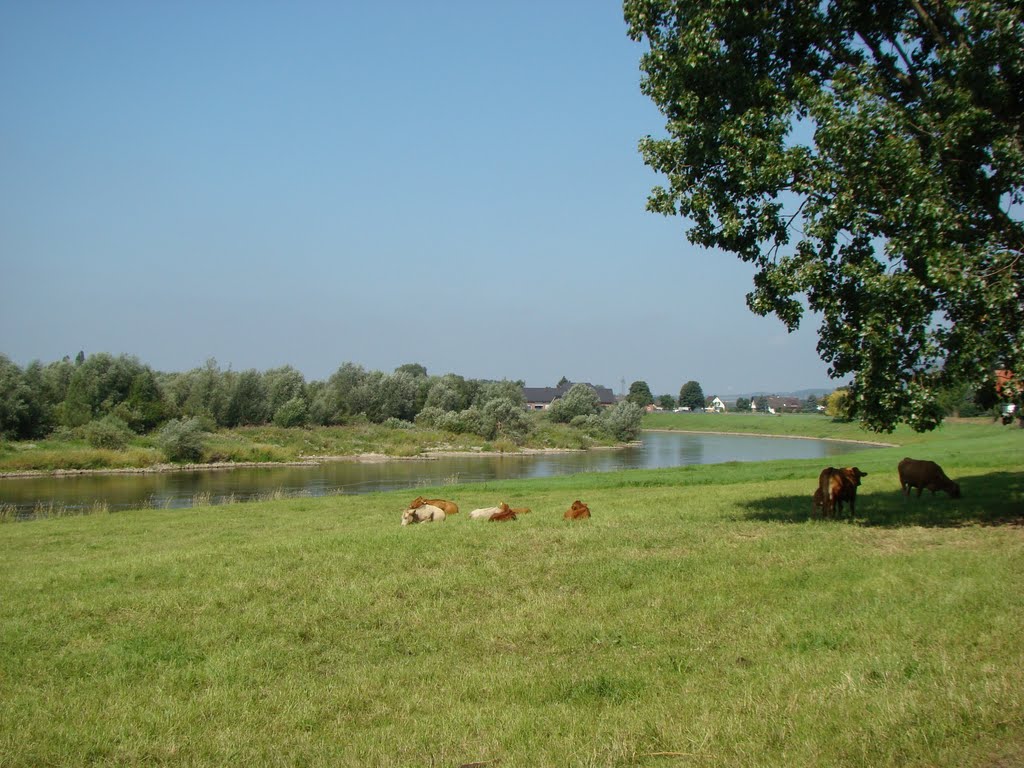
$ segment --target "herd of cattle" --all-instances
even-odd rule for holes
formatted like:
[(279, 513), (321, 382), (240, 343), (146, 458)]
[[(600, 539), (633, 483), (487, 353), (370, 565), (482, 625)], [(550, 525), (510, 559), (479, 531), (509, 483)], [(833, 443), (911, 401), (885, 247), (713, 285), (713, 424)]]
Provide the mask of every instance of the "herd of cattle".
[[(402, 514), (402, 526), (424, 522), (441, 522), (451, 515), (459, 513), (459, 509), (456, 503), (445, 499), (426, 499), (421, 496), (415, 499)], [(510, 508), (506, 502), (501, 502), (498, 506), (475, 509), (469, 513), (470, 519), (493, 522), (516, 521), (518, 516), (531, 512), (529, 507)], [(563, 515), (564, 519), (571, 520), (590, 518), (591, 514), (588, 506), (576, 499)]]
[[(812, 514), (820, 513), (827, 518), (841, 513), (844, 502), (848, 505), (851, 517), (855, 514), (856, 490), (868, 473), (862, 471), (857, 467), (836, 468), (827, 466), (819, 475), (818, 486), (814, 492), (812, 500)], [(959, 484), (951, 480), (937, 463), (929, 460), (918, 460), (907, 457), (903, 459), (897, 466), (902, 494), (909, 497), (911, 489), (916, 487), (918, 498), (926, 488), (933, 493), (940, 490), (945, 492), (953, 499), (961, 497)]]
[[(844, 503), (848, 506), (851, 517), (855, 514), (856, 493), (862, 479), (869, 474), (856, 467), (827, 467), (821, 471), (812, 499), (812, 515), (820, 514), (824, 517), (841, 516)], [(902, 493), (909, 498), (911, 488), (916, 488), (918, 498), (923, 490), (944, 491), (952, 498), (960, 498), (960, 485), (949, 478), (938, 464), (932, 461), (904, 458), (897, 466)], [(456, 503), (443, 499), (426, 499), (421, 496), (415, 499), (403, 513), (401, 524), (406, 525), (424, 522), (440, 522), (460, 511)], [(530, 512), (529, 507), (513, 508), (502, 502), (497, 506), (475, 509), (469, 513), (470, 519), (494, 522), (515, 521), (518, 516)], [(591, 518), (590, 507), (576, 499), (563, 515), (567, 521)]]

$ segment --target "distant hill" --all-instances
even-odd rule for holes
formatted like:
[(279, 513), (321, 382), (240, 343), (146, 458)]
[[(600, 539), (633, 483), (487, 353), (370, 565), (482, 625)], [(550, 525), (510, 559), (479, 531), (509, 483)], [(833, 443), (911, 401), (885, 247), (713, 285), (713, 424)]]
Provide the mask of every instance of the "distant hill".
[(787, 393), (779, 393), (780, 396), (788, 396), (797, 397), (803, 401), (813, 394), (817, 398), (830, 394), (837, 388), (833, 387), (831, 388), (819, 388), (805, 389)]

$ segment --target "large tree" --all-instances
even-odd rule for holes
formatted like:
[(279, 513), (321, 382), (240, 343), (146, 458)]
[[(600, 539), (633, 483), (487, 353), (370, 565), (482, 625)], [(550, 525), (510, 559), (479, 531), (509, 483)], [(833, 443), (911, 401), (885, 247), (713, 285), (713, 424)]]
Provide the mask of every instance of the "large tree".
[(668, 178), (648, 199), (651, 211), (687, 217), (691, 242), (733, 253), (757, 268), (747, 306), (760, 315), (774, 313), (793, 331), (807, 308), (822, 314), (818, 350), (834, 378), (851, 376), (850, 413), (875, 430), (890, 430), (901, 420), (920, 430), (932, 428), (942, 419), (937, 394), (951, 384), (991, 385), (995, 368), (1024, 373), (1024, 83), (1024, 4), (1013, 0), (625, 0), (630, 36), (649, 45), (642, 59), (642, 89), (665, 115), (667, 136), (641, 140), (644, 162)]
[(700, 384), (697, 381), (691, 380), (682, 385), (679, 397), (679, 403), (680, 407), (687, 407), (693, 410), (702, 410), (705, 406), (705, 397)]
[(641, 407), (653, 404), (654, 398), (647, 382), (640, 380), (633, 382), (630, 386), (628, 394), (625, 399)]

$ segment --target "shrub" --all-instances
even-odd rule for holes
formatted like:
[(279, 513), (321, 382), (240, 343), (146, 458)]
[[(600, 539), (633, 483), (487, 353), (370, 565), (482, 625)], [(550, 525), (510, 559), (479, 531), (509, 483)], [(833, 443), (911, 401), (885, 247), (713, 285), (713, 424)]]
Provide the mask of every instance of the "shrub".
[(83, 426), (84, 437), (91, 447), (100, 449), (117, 450), (122, 450), (127, 446), (133, 435), (132, 431), (122, 419), (112, 415), (108, 415), (101, 419), (92, 421)]
[(494, 424), (493, 431), (495, 435), (502, 435), (514, 441), (522, 441), (529, 432), (531, 424), (528, 416), (521, 404), (509, 398), (498, 398), (488, 401), (483, 409), (485, 417)]
[(273, 421), (276, 426), (284, 428), (288, 428), (301, 426), (306, 423), (308, 412), (307, 406), (304, 400), (300, 397), (293, 397), (281, 405), (274, 414)]
[(202, 456), (204, 445), (204, 434), (200, 421), (195, 418), (182, 420), (176, 419), (169, 422), (159, 431), (156, 440), (157, 444), (167, 457), (168, 461), (198, 461)]
[(604, 419), (605, 426), (609, 434), (617, 440), (624, 441), (633, 441), (639, 435), (644, 409), (632, 402), (624, 401), (619, 403), (605, 414)]
[(436, 428), (443, 427), (441, 423), (448, 412), (439, 407), (430, 405), (424, 408), (416, 415), (415, 420), (416, 425), (426, 428)]
[(605, 422), (599, 415), (592, 414), (590, 415), (579, 415), (574, 417), (569, 423), (570, 426), (588, 435), (596, 437), (608, 436), (607, 426)]
[(590, 386), (581, 383), (573, 385), (565, 395), (552, 403), (548, 411), (548, 417), (553, 421), (561, 423), (571, 423), (575, 417), (597, 414), (600, 410), (600, 403), (596, 392)]
[(392, 429), (400, 429), (407, 430), (412, 429), (416, 426), (412, 422), (403, 420), (395, 417), (389, 417), (382, 422), (382, 426)]

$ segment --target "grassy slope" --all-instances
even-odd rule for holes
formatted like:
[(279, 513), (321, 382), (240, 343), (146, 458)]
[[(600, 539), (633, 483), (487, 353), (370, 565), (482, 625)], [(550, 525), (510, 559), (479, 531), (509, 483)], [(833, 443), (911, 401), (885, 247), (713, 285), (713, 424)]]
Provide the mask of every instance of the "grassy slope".
[[(166, 512), (140, 512), (0, 525), (0, 765), (81, 764), (452, 765), (499, 758), (503, 766), (822, 765), (995, 766), (1024, 761), (1024, 529), (1024, 432), (966, 423), (910, 440), (914, 447), (870, 450), (847, 458), (868, 471), (854, 524), (806, 519), (819, 462), (793, 461), (627, 472), (444, 488), (466, 510), (506, 500), (535, 510), (511, 524), (472, 523), (464, 513), (443, 524), (401, 528), (397, 521), (408, 494), (306, 499)], [(939, 460), (963, 484), (964, 498), (903, 499), (898, 495), (894, 464), (905, 454)], [(595, 518), (582, 524), (564, 523), (560, 513), (577, 496), (590, 504)]]

